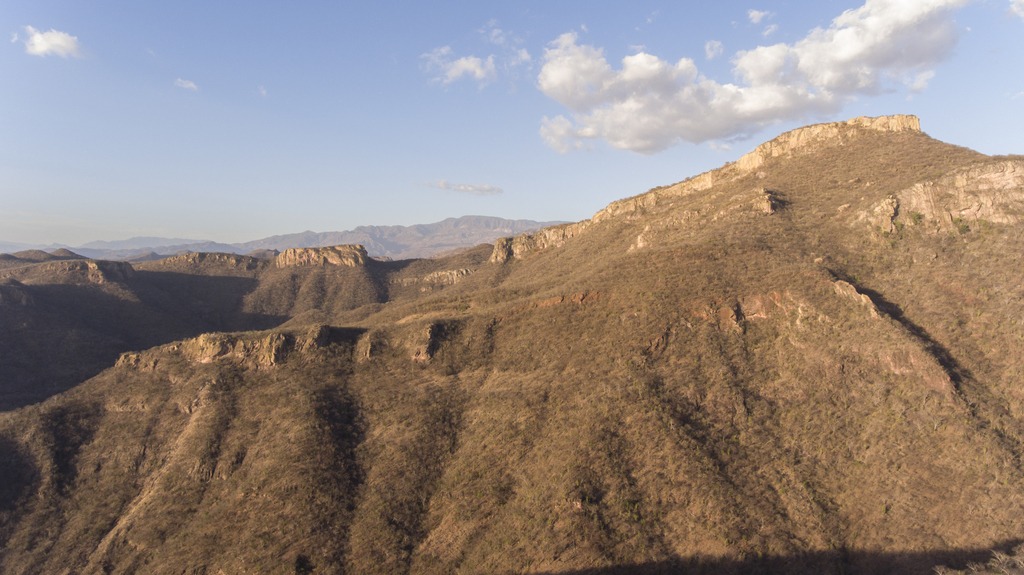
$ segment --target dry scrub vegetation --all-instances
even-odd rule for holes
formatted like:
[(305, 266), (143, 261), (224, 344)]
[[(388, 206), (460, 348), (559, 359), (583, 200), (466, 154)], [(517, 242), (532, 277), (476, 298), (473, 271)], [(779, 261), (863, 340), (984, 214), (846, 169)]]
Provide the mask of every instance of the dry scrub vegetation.
[[(1021, 389), (1024, 302), (1017, 259), (1023, 245), (1020, 224), (971, 222), (967, 230), (945, 230), (919, 213), (884, 213), (880, 226), (875, 208), (908, 187), (988, 158), (914, 132), (866, 132), (839, 145), (822, 144), (721, 179), (705, 192), (675, 195), (591, 225), (581, 235), (501, 264), (488, 263), (488, 246), (437, 260), (370, 262), (361, 267), (274, 268), (256, 263), (185, 270), (154, 263), (114, 286), (75, 285), (137, 327), (116, 343), (82, 360), (113, 365), (112, 353), (156, 344), (44, 403), (0, 414), (0, 570), (6, 573), (71, 572), (92, 573), (599, 573), (930, 573), (937, 564), (960, 570), (1010, 549), (1024, 532), (1024, 393)], [(49, 307), (16, 311), (37, 322), (59, 308), (44, 280), (22, 271), (7, 276)], [(240, 331), (179, 344), (170, 341), (208, 331)], [(166, 339), (142, 337), (172, 317)], [(94, 333), (122, 334), (96, 319)], [(997, 555), (992, 569), (1008, 569), (1012, 559)], [(77, 325), (95, 321), (84, 315), (62, 320)]]

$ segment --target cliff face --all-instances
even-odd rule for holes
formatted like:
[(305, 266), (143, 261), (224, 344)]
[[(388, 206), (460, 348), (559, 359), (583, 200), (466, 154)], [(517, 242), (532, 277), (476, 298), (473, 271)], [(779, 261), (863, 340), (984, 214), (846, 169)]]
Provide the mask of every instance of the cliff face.
[(266, 265), (265, 261), (255, 257), (226, 253), (190, 252), (139, 264), (140, 269), (166, 270), (187, 269), (192, 270), (203, 267), (219, 268), (232, 270), (251, 271), (259, 270)]
[(10, 268), (0, 271), (0, 277), (44, 277), (51, 281), (56, 280), (63, 283), (81, 283), (104, 284), (111, 282), (118, 283), (130, 280), (134, 275), (134, 269), (130, 263), (122, 262), (77, 259), (79, 260), (64, 260), (50, 261), (28, 267)]
[(1010, 224), (1020, 222), (1024, 215), (1024, 159), (1010, 159), (1001, 161), (987, 162), (956, 171), (936, 180), (920, 183), (898, 193), (900, 209), (904, 214), (920, 214), (927, 219), (935, 221), (941, 229), (952, 230), (965, 223), (969, 225), (984, 221), (993, 223)]
[(363, 245), (353, 244), (319, 248), (290, 248), (279, 254), (275, 260), (276, 267), (280, 268), (310, 266), (317, 266), (321, 267), (330, 265), (356, 267), (365, 265), (368, 255)]
[(542, 229), (532, 233), (524, 234), (510, 238), (501, 238), (495, 242), (490, 262), (495, 263), (502, 263), (512, 259), (518, 259), (528, 253), (552, 247), (558, 247), (564, 244), (566, 240), (573, 238), (582, 233), (591, 225), (592, 221), (584, 221), (579, 223), (567, 224)]
[(857, 137), (866, 132), (886, 132), (921, 131), (919, 118), (912, 115), (892, 115), (877, 117), (859, 117), (844, 122), (826, 123), (799, 128), (785, 133), (770, 141), (760, 145), (753, 151), (743, 156), (736, 162), (736, 166), (742, 171), (748, 172), (756, 169), (763, 165), (767, 159), (787, 156), (802, 150), (811, 150), (816, 145), (842, 145), (844, 141)]

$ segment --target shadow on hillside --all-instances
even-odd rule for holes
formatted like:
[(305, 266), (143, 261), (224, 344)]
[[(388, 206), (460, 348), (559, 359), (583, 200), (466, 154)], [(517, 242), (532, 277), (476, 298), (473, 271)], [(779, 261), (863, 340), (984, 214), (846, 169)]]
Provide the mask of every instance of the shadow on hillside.
[(899, 323), (920, 341), (942, 366), (954, 384), (959, 388), (964, 379), (972, 378), (971, 373), (959, 363), (949, 350), (937, 341), (922, 327), (905, 316), (900, 306), (888, 300), (880, 293), (874, 290), (860, 286), (855, 286), (859, 291), (868, 297), (878, 309)]
[[(0, 517), (3, 513), (12, 511), (28, 490), (38, 479), (38, 470), (30, 457), (24, 453), (16, 442), (4, 437), (0, 437)], [(4, 543), (0, 538), (0, 544)]]
[(814, 552), (790, 556), (761, 556), (742, 559), (706, 558), (702, 557), (589, 569), (542, 572), (561, 575), (658, 575), (681, 574), (732, 575), (846, 575), (865, 574), (922, 575), (935, 573), (935, 569), (940, 566), (956, 569), (965, 569), (970, 564), (983, 564), (992, 558), (993, 552), (1007, 553), (1022, 541), (1010, 540), (988, 549), (958, 549), (935, 551), (907, 552), (874, 552), (841, 550)]
[(388, 260), (371, 260), (367, 262), (367, 267), (373, 268), (388, 273), (395, 273), (400, 271), (421, 260), (418, 258), (410, 258), (412, 259)]
[(882, 293), (859, 284), (856, 279), (841, 271), (829, 269), (830, 273), (836, 278), (848, 282), (860, 293), (868, 297), (878, 310), (904, 327), (911, 335), (917, 339), (942, 367), (956, 388), (959, 389), (965, 379), (972, 379), (972, 373), (958, 361), (947, 348), (932, 337), (924, 328), (907, 317), (899, 305), (887, 299)]
[(209, 276), (163, 271), (137, 271), (132, 284), (144, 304), (159, 311), (179, 316), (184, 313), (194, 323), (203, 325), (200, 332), (217, 331), (244, 331), (270, 329), (286, 321), (286, 317), (273, 315), (246, 313), (242, 311), (244, 298), (258, 286), (256, 278), (225, 276)]
[(35, 304), (19, 310), (18, 325), (8, 325), (9, 337), (0, 339), (0, 412), (39, 402), (73, 387), (112, 366), (123, 352), (142, 350), (209, 332), (262, 330), (275, 327), (287, 319), (279, 316), (241, 312), (242, 298), (255, 287), (255, 280), (249, 278), (194, 276), (186, 274), (158, 272), (141, 272), (126, 285), (132, 291), (101, 290), (92, 285), (48, 284), (29, 286)]

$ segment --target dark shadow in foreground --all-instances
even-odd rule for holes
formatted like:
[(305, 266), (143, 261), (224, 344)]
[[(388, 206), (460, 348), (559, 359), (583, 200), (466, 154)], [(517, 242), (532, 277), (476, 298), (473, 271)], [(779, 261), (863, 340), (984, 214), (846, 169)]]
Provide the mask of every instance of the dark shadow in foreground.
[(992, 558), (993, 552), (1007, 553), (1022, 540), (1009, 540), (987, 549), (958, 549), (912, 552), (877, 552), (841, 550), (812, 552), (788, 556), (756, 556), (740, 559), (701, 557), (588, 569), (539, 572), (562, 575), (658, 575), (681, 574), (722, 575), (869, 575), (900, 574), (917, 575), (934, 574), (938, 567), (965, 569), (970, 564), (983, 564)]

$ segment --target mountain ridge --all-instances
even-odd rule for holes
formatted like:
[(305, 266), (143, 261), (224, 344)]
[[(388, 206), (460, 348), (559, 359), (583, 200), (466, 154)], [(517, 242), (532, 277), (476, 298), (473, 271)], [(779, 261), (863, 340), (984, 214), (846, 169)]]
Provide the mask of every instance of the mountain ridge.
[[(324, 232), (307, 231), (274, 236), (238, 243), (227, 243), (178, 238), (138, 237), (114, 241), (92, 241), (77, 247), (58, 246), (91, 258), (100, 259), (151, 259), (155, 256), (167, 256), (190, 251), (247, 254), (263, 250), (282, 251), (289, 248), (328, 247), (333, 245), (358, 243), (364, 245), (372, 256), (400, 259), (431, 257), (441, 253), (489, 242), (502, 235), (514, 234), (561, 222), (541, 222), (530, 220), (513, 220), (489, 216), (461, 216), (427, 224), (381, 226), (367, 225), (344, 231)], [(51, 247), (0, 242), (0, 251), (11, 253), (33, 249), (55, 249)]]
[(1016, 256), (1021, 252), (1022, 157), (993, 158), (930, 138), (918, 129), (873, 129), (910, 121), (879, 119), (828, 124), (779, 140), (810, 143), (765, 154), (753, 170), (733, 165), (612, 204), (589, 220), (541, 230), (436, 259), (389, 261), (367, 257), (358, 245), (293, 252), (281, 262), (228, 254), (190, 254), (129, 266), (134, 273), (101, 281), (67, 262), (38, 262), (0, 270), (0, 352), (8, 358), (42, 358), (35, 371), (62, 366), (49, 334), (91, 331), (107, 338), (90, 378), (40, 403), (0, 413), (0, 571), (122, 572), (599, 573), (642, 572), (931, 573), (938, 563), (956, 569), (1014, 545), (1024, 530), (1024, 392), (1020, 390), (1024, 303)]

